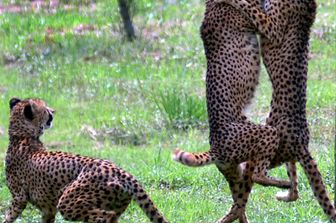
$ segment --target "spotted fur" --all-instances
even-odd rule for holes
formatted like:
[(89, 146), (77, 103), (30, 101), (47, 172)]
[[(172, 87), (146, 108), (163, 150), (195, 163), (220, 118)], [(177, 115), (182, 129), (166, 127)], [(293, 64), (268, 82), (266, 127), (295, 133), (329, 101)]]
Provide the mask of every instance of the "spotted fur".
[(288, 193), (278, 196), (279, 200), (290, 201), (298, 199), (297, 182), (297, 178), (295, 162), (299, 162), (305, 171), (314, 194), (320, 205), (332, 221), (336, 223), (336, 210), (329, 198), (316, 162), (312, 157), (308, 149), (309, 139), (309, 132), (306, 114), (306, 89), (310, 30), (315, 19), (316, 9), (316, 4), (315, 0), (265, 0), (263, 9), (259, 1), (251, 0), (218, 0), (232, 6), (248, 17), (253, 24), (257, 27), (258, 31), (261, 35), (261, 45), (263, 60), (270, 78), (272, 82), (273, 90), (270, 115), (267, 119), (266, 123), (279, 129), (280, 146), (271, 162), (271, 168), (287, 162), (287, 170), (292, 184)]
[(41, 211), (43, 223), (55, 222), (55, 215), (58, 210), (66, 220), (101, 223), (116, 223), (119, 217), (125, 210), (132, 199), (140, 206), (152, 222), (161, 223), (167, 222), (155, 206), (146, 192), (135, 178), (109, 161), (60, 152), (51, 152), (47, 150), (39, 139), (45, 129), (50, 128), (54, 114), (54, 110), (46, 106), (45, 102), (39, 99), (31, 99), (21, 100), (13, 97), (10, 101), (11, 113), (9, 131), (9, 145), (6, 157), (6, 179), (13, 198), (9, 209), (5, 215), (5, 223), (14, 222), (25, 208), (27, 203), (31, 203)]
[[(267, 176), (267, 170), (275, 155), (275, 151), (279, 146), (279, 136), (276, 128), (268, 125), (257, 125), (248, 121), (243, 111), (250, 102), (258, 82), (260, 66), (260, 60), (259, 47), (255, 29), (252, 22), (231, 6), (223, 4), (218, 4), (213, 0), (207, 0), (205, 13), (201, 28), (201, 35), (204, 45), (207, 62), (206, 85), (206, 94), (210, 133), (210, 150), (202, 153), (193, 153), (177, 150), (173, 153), (173, 159), (187, 166), (202, 166), (210, 164), (215, 164), (220, 172), (224, 175), (229, 183), (234, 203), (228, 214), (222, 218), (219, 222), (231, 222), (237, 219), (241, 222), (248, 222), (245, 212), (245, 208), (253, 182), (273, 185), (285, 188), (290, 186), (289, 182), (271, 178)], [(242, 172), (241, 163), (244, 163)]]

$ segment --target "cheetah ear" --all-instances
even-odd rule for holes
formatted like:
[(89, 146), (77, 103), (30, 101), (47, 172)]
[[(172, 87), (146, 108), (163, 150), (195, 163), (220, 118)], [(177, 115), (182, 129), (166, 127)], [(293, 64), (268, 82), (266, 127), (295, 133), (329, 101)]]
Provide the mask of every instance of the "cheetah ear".
[(29, 103), (28, 106), (27, 104), (24, 108), (24, 116), (29, 120), (33, 120), (34, 116), (33, 114), (32, 107)]
[(33, 120), (34, 116), (34, 115), (36, 112), (38, 108), (38, 107), (34, 102), (33, 100), (29, 100), (28, 102), (29, 102), (24, 108), (24, 116), (29, 120)]
[(32, 110), (34, 113), (38, 111), (39, 110), (39, 106), (31, 99), (29, 99), (29, 103), (32, 109)]
[(14, 97), (12, 99), (11, 98), (9, 102), (10, 110), (12, 110), (13, 109), (15, 105), (21, 101), (21, 99)]

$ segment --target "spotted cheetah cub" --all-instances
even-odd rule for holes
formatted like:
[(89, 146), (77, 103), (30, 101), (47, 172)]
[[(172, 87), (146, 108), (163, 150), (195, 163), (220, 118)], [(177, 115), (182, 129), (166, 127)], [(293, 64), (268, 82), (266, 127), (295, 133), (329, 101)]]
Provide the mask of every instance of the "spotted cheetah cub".
[(51, 127), (55, 110), (48, 107), (45, 102), (39, 99), (31, 99), (21, 100), (17, 98), (12, 98), (9, 103), (10, 107), (9, 145), (6, 157), (6, 179), (13, 198), (9, 209), (5, 215), (5, 223), (14, 222), (29, 202), (38, 208), (42, 214), (42, 222), (55, 222), (55, 215), (58, 210), (66, 220), (102, 223), (116, 223), (119, 217), (126, 209), (132, 199), (138, 204), (152, 222), (162, 223), (167, 221), (158, 210), (137, 180), (130, 174), (119, 168), (109, 161), (80, 156), (62, 152), (49, 152), (39, 138), (45, 130)]

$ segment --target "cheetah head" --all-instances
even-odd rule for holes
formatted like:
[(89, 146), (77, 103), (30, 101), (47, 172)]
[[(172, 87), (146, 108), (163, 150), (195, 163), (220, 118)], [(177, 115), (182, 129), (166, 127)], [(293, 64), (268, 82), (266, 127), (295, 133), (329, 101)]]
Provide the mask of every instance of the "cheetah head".
[(10, 136), (29, 137), (37, 138), (43, 134), (44, 130), (50, 128), (52, 125), (53, 116), (55, 111), (51, 108), (47, 107), (46, 103), (42, 100), (38, 99), (28, 99), (22, 100), (18, 98), (13, 98), (9, 101), (10, 111), (10, 119), (9, 134)]

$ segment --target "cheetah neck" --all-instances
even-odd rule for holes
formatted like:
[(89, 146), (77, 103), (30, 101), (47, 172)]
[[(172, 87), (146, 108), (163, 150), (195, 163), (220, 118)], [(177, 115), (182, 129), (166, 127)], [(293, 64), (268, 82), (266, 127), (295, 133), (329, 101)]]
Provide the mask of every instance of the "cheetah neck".
[(39, 137), (43, 134), (42, 130), (34, 129), (13, 121), (10, 122), (8, 133), (11, 140), (12, 137), (12, 139), (17, 140), (30, 138), (32, 139), (39, 140)]
[(10, 135), (9, 142), (8, 153), (14, 153), (23, 155), (24, 154), (31, 153), (36, 151), (40, 151), (42, 148), (44, 151), (44, 146), (42, 142), (40, 141), (39, 137), (23, 137), (15, 135)]

